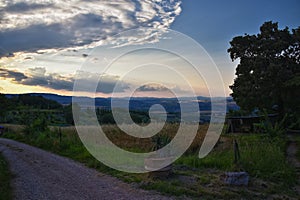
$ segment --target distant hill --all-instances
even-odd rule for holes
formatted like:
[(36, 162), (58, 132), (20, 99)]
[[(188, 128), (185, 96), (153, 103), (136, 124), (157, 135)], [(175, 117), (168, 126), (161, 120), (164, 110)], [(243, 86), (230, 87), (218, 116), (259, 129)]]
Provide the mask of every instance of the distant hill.
[[(163, 105), (167, 112), (171, 112), (175, 113), (180, 112), (180, 104), (176, 98), (165, 98), (143, 97), (135, 97), (130, 99), (130, 110), (143, 111), (147, 111), (152, 105), (156, 104)], [(29, 93), (29, 95), (36, 96), (41, 96), (47, 99), (55, 101), (63, 105), (68, 105), (72, 103), (72, 96), (64, 96), (55, 94), (43, 93)], [(110, 110), (111, 98), (97, 98), (93, 99), (89, 97), (76, 97), (76, 101), (84, 102), (86, 101), (95, 100), (95, 106)], [(199, 96), (198, 100), (200, 111), (211, 111), (211, 100), (209, 97), (205, 97)], [(239, 108), (230, 96), (226, 98), (227, 104), (227, 111), (232, 110), (238, 110)], [(128, 98), (117, 98), (115, 100), (121, 108), (127, 106)], [(191, 98), (187, 97), (182, 99), (182, 104), (190, 104)], [(6, 97), (10, 98), (13, 97), (18, 96), (18, 94), (6, 94)], [(221, 97), (212, 98), (217, 101)], [(191, 112), (195, 112), (192, 109)]]
[[(41, 96), (47, 99), (56, 101), (57, 102), (63, 105), (69, 105), (72, 101), (72, 97), (70, 96), (64, 96), (55, 94), (43, 93), (27, 93), (28, 95), (35, 96)], [(5, 96), (9, 98), (20, 96), (17, 94), (6, 94)]]

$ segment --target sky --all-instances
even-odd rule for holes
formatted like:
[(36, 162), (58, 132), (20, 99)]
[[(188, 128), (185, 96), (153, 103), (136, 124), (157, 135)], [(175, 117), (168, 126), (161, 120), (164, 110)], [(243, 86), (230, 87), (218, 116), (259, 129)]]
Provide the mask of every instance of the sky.
[[(81, 0), (0, 0), (0, 93), (24, 93), (33, 92), (54, 93), (64, 95), (74, 95), (73, 90), (74, 83), (78, 80), (82, 87), (76, 92), (81, 95), (109, 97), (113, 95), (120, 96), (126, 96), (133, 92), (138, 96), (161, 96), (172, 93), (183, 96), (189, 95), (189, 86), (199, 95), (228, 96), (231, 92), (228, 86), (233, 83), (235, 70), (237, 63), (230, 60), (227, 50), (233, 37), (245, 34), (257, 34), (261, 25), (266, 21), (278, 22), (281, 29), (287, 26), (291, 29), (300, 26), (300, 4), (299, 0), (275, 1), (245, 1), (231, 0), (227, 1), (203, 0), (121, 0), (112, 2), (108, 0), (91, 1)], [(211, 81), (219, 78), (215, 73), (209, 73), (215, 69), (220, 72), (222, 84)], [(201, 75), (196, 76), (197, 72), (190, 63), (196, 63)], [(154, 49), (144, 49), (150, 47), (158, 47), (170, 50), (169, 52)], [(130, 30), (144, 27), (143, 31), (130, 31)], [(169, 53), (181, 51), (181, 55)], [(168, 28), (177, 31), (169, 33)], [(179, 37), (176, 32), (184, 34)], [(116, 83), (119, 87), (114, 90)], [(141, 67), (135, 69), (136, 64)], [(204, 48), (195, 47), (199, 45)], [(132, 49), (143, 49), (136, 51)]]

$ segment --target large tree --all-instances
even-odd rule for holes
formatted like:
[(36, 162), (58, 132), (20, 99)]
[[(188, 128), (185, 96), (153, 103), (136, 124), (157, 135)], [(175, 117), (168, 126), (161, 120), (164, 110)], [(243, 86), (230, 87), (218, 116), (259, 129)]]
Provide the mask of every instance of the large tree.
[(287, 27), (283, 29), (278, 29), (278, 23), (274, 23), (270, 21), (263, 24), (260, 28), (260, 33), (256, 35), (246, 35), (234, 37), (230, 43), (231, 46), (228, 51), (232, 60), (240, 60), (236, 70), (236, 77), (233, 85), (230, 86), (233, 92), (231, 95), (240, 107), (244, 110), (251, 111), (256, 108), (260, 110), (272, 110), (275, 106), (282, 117), (286, 113), (299, 113), (300, 85), (300, 27), (291, 31)]

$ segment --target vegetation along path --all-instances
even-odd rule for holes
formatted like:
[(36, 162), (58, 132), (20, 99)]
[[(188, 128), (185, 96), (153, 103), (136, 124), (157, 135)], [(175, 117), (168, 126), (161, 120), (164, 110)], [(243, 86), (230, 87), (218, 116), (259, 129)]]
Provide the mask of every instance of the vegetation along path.
[(59, 156), (53, 154), (31, 146), (11, 140), (0, 138), (0, 150), (10, 165), (11, 171), (13, 175), (12, 185), (15, 199), (92, 199), (170, 199), (170, 197), (162, 196), (152, 191), (146, 191), (135, 188), (128, 184), (124, 183), (113, 177), (100, 173), (95, 170), (87, 168), (83, 165), (66, 158)]
[(297, 173), (298, 179), (298, 183), (296, 187), (294, 188), (296, 189), (298, 194), (300, 195), (300, 185), (299, 187), (300, 181), (300, 162), (296, 155), (299, 147), (295, 138), (296, 137), (292, 135), (288, 135), (289, 143), (288, 147), (287, 148), (287, 156), (289, 161), (295, 168)]

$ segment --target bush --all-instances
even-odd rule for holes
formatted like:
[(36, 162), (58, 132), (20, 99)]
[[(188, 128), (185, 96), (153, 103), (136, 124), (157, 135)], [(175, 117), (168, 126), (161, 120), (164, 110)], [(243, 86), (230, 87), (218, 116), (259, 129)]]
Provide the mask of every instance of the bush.
[(45, 132), (49, 132), (50, 131), (48, 127), (48, 125), (46, 119), (43, 117), (38, 118), (34, 119), (30, 124), (30, 122), (26, 124), (25, 128), (23, 129), (25, 130), (23, 130), (26, 135), (34, 135)]
[(267, 112), (265, 110), (264, 113), (264, 120), (260, 123), (259, 127), (258, 125), (260, 131), (267, 134), (271, 137), (282, 137), (284, 134), (286, 130), (285, 131), (285, 126), (284, 126), (286, 122), (287, 116), (286, 114), (280, 121), (277, 121), (274, 123), (273, 124), (269, 117)]

